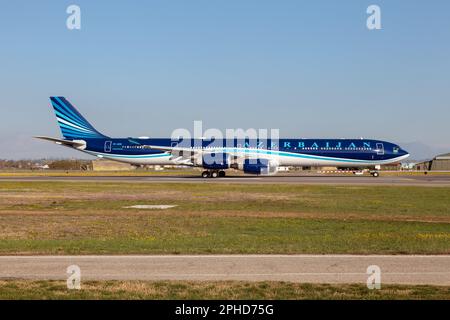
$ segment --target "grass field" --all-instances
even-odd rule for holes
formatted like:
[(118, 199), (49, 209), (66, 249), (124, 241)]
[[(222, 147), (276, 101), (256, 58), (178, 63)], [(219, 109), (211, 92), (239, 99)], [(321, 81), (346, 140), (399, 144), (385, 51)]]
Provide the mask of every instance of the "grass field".
[[(318, 186), (267, 184), (253, 185), (227, 184), (198, 184), (63, 182), (0, 182), (0, 254), (127, 254), (228, 253), (312, 253), (393, 254), (450, 254), (450, 187)], [(137, 204), (173, 204), (178, 206), (167, 210), (140, 210), (123, 208)]]
[(205, 282), (167, 281), (152, 282), (146, 281), (97, 281), (83, 282), (80, 290), (68, 290), (65, 281), (34, 281), (12, 280), (0, 280), (0, 299), (129, 299), (169, 299), (173, 300), (184, 299), (252, 299), (332, 299), (336, 300), (343, 299), (365, 299), (369, 300), (380, 299), (450, 299), (450, 287), (438, 286), (422, 286), (388, 285), (384, 286), (379, 290), (370, 290), (363, 285), (356, 285), (303, 284), (280, 282), (235, 282), (227, 281)]

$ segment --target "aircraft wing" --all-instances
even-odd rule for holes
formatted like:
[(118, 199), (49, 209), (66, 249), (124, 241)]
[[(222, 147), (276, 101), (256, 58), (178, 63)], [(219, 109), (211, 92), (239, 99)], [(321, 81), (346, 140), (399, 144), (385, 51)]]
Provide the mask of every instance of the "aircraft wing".
[(143, 145), (144, 148), (152, 149), (170, 152), (198, 152), (202, 150), (198, 149), (200, 150), (195, 150), (191, 148), (173, 147), (159, 146), (147, 145)]
[[(167, 152), (172, 154), (175, 159), (176, 157), (179, 161), (188, 162), (187, 165), (191, 165), (189, 160), (202, 155), (214, 152), (214, 148), (210, 149), (206, 148), (200, 149), (187, 148), (179, 147), (155, 146), (151, 145), (145, 145), (144, 148), (154, 149)], [(251, 152), (251, 149), (245, 150), (247, 151), (234, 152), (233, 159), (261, 159), (266, 157), (255, 154)]]
[(174, 147), (159, 146), (147, 145), (143, 145), (144, 148), (158, 150), (166, 152), (171, 154), (172, 156), (170, 159), (176, 164), (182, 165), (193, 166), (194, 164), (194, 158), (200, 154), (201, 154), (201, 150), (195, 150), (190, 148)]

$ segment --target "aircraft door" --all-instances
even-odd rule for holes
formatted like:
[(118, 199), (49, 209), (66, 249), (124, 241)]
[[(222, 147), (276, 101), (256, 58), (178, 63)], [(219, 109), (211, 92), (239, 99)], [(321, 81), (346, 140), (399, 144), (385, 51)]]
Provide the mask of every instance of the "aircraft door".
[(105, 141), (104, 147), (104, 151), (109, 153), (110, 151), (111, 153), (112, 141)]
[(376, 147), (377, 155), (384, 155), (385, 153), (384, 148), (384, 144), (382, 143), (376, 143)]

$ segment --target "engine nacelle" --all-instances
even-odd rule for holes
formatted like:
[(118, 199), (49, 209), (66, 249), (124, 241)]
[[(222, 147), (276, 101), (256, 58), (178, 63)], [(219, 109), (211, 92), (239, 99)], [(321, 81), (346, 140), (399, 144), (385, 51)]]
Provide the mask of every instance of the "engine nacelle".
[(221, 170), (230, 168), (231, 161), (230, 157), (231, 158), (229, 154), (225, 153), (207, 153), (202, 155), (202, 167), (209, 170)]
[(246, 173), (252, 174), (256, 174), (260, 175), (261, 174), (266, 175), (275, 174), (277, 171), (278, 164), (273, 161), (266, 159), (245, 159), (242, 165), (242, 170)]

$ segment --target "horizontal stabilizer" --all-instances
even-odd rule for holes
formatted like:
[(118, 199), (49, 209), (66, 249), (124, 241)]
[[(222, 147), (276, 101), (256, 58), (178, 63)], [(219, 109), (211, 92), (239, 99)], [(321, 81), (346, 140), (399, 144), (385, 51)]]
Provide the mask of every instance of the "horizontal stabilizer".
[(56, 144), (74, 147), (75, 148), (81, 148), (86, 146), (86, 143), (82, 141), (74, 141), (59, 139), (50, 137), (42, 136), (35, 136), (34, 138), (50, 141), (55, 142)]

